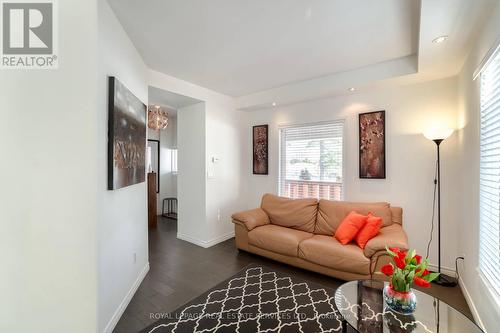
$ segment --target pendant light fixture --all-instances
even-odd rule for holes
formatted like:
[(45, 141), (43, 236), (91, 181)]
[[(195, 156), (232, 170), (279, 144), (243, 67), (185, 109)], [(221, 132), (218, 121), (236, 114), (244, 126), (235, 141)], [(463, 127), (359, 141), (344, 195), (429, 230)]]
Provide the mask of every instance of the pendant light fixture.
[(168, 113), (162, 109), (159, 105), (151, 105), (148, 109), (148, 126), (150, 129), (157, 130), (163, 130), (167, 128), (168, 124)]

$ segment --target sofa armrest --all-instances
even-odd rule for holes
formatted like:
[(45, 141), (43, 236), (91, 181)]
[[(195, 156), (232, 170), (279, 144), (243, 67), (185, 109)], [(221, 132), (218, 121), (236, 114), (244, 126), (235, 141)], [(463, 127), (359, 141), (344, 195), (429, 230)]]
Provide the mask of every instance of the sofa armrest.
[(249, 231), (259, 226), (262, 226), (270, 223), (268, 215), (260, 208), (250, 210), (237, 213), (232, 215), (233, 223), (243, 224), (247, 229)]
[(370, 258), (376, 253), (380, 251), (385, 251), (385, 247), (395, 247), (400, 248), (404, 250), (408, 250), (408, 241), (407, 236), (403, 229), (401, 225), (397, 224), (393, 224), (386, 227), (381, 228), (379, 235), (378, 235), (367, 242), (364, 251), (364, 255), (369, 258)]

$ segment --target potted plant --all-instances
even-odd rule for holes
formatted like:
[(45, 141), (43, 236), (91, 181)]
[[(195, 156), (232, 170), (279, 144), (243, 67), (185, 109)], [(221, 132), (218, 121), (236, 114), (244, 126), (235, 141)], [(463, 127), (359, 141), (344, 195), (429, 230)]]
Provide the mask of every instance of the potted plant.
[(398, 248), (386, 248), (386, 252), (391, 256), (393, 262), (385, 265), (381, 269), (382, 273), (389, 277), (390, 283), (385, 286), (383, 291), (385, 303), (392, 310), (402, 314), (410, 314), (414, 312), (417, 304), (415, 295), (412, 289), (413, 284), (426, 288), (430, 287), (430, 282), (438, 277), (440, 273), (431, 273), (427, 270), (429, 259), (424, 259), (413, 250), (406, 252)]

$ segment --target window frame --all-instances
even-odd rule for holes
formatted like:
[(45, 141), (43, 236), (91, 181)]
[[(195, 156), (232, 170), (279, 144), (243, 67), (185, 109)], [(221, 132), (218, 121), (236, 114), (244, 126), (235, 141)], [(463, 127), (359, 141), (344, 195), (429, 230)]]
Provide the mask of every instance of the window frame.
[(346, 159), (347, 145), (346, 134), (347, 122), (345, 118), (337, 118), (335, 119), (322, 121), (301, 123), (303, 122), (286, 123), (278, 125), (278, 172), (276, 186), (278, 195), (282, 197), (281, 188), (281, 182), (282, 178), (281, 175), (284, 168), (284, 161), (282, 161), (282, 156), (284, 156), (282, 153), (282, 130), (289, 128), (293, 128), (319, 125), (336, 123), (340, 123), (342, 127), (342, 187), (341, 200), (345, 200), (347, 191), (346, 184)]
[[(482, 159), (483, 157), (481, 152), (483, 144), (482, 134), (483, 110), (483, 74), (497, 57), (500, 57), (500, 45), (496, 45), (493, 52), (489, 52), (482, 65), (480, 71), (474, 74), (474, 79), (479, 77), (479, 115), (478, 119), (479, 141), (479, 158), (478, 187), (478, 215), (479, 227), (478, 232), (477, 265), (476, 270), (479, 276), (481, 283), (488, 294), (496, 305), (498, 310), (500, 306), (500, 291), (496, 289), (495, 282), (490, 280), (487, 273), (485, 273), (481, 267), (481, 259), (483, 250), (481, 244), (482, 240), (482, 236), (481, 234), (483, 226), (482, 217), (482, 201), (481, 197), (482, 187), (481, 177)], [(493, 93), (493, 96), (500, 95), (500, 86), (497, 87), (498, 93)], [(500, 261), (500, 250), (497, 259)], [(499, 227), (500, 229), (500, 221), (498, 221)], [(500, 234), (499, 237), (499, 242), (500, 240)]]

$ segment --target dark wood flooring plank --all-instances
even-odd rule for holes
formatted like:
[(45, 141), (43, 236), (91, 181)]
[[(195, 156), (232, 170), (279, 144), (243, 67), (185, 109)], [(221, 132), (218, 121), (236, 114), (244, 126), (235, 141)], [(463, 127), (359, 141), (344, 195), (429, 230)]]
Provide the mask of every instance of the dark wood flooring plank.
[[(201, 294), (226, 279), (232, 276), (251, 263), (260, 264), (284, 273), (324, 285), (336, 289), (343, 281), (283, 264), (251, 254), (239, 251), (235, 248), (233, 239), (224, 242), (207, 249), (194, 245), (176, 238), (177, 232), (177, 222), (160, 216), (158, 220), (158, 229), (149, 231), (149, 252), (150, 270), (113, 332), (120, 333), (137, 332)], [(423, 290), (445, 301), (472, 319), (470, 311), (459, 287), (447, 288), (433, 285), (431, 289)]]

